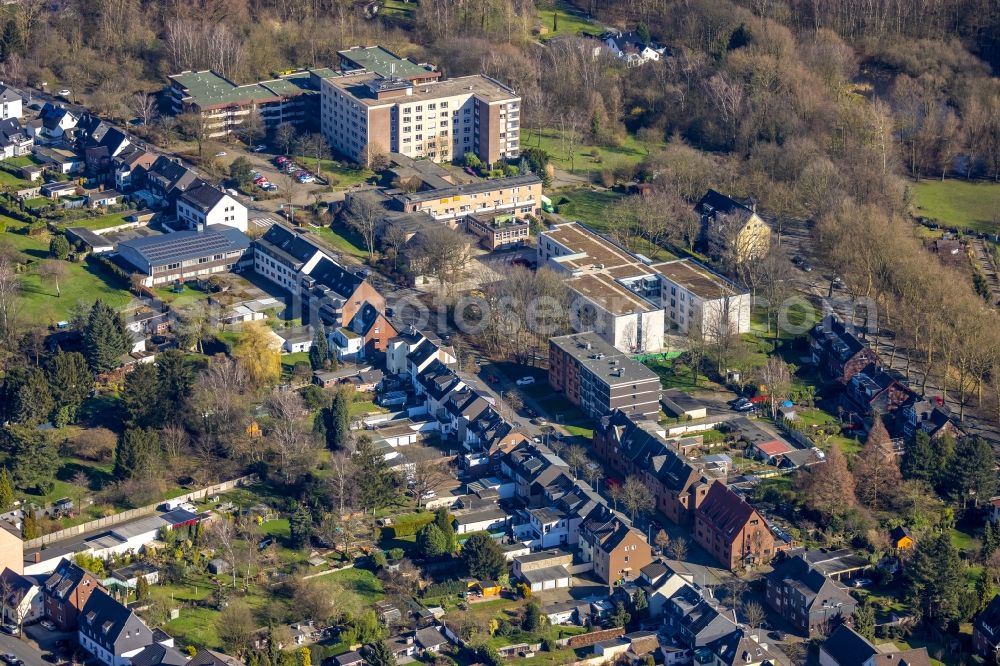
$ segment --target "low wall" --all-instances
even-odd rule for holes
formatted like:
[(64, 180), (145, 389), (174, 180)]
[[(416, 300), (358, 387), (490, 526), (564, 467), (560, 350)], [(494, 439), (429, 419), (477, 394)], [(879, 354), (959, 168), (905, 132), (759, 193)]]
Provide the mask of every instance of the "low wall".
[[(153, 514), (163, 501), (153, 504), (129, 510), (44, 535), (24, 542), (24, 549), (36, 548), (101, 529), (107, 528), (144, 516)], [(171, 501), (188, 501), (194, 499), (203, 499), (211, 495), (251, 483), (257, 480), (257, 475), (248, 475), (189, 492), (172, 499)]]

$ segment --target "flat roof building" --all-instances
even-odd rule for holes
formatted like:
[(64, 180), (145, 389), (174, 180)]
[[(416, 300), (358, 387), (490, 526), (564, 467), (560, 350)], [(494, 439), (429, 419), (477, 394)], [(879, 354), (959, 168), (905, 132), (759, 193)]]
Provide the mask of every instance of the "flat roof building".
[(549, 339), (549, 383), (552, 388), (563, 393), (571, 403), (578, 406), (590, 417), (596, 419), (616, 409), (630, 415), (641, 416), (657, 414), (660, 410), (659, 404), (661, 389), (659, 377), (651, 370), (612, 346), (594, 332), (584, 332)]
[(573, 304), (578, 329), (596, 331), (614, 347), (626, 352), (646, 352), (662, 350), (664, 333), (670, 331), (688, 335), (698, 331), (711, 340), (727, 329), (730, 334), (749, 331), (750, 297), (747, 291), (708, 268), (689, 259), (655, 263), (643, 256), (636, 254), (578, 222), (556, 224), (538, 236), (537, 259), (539, 267), (546, 266), (566, 276), (565, 282), (575, 297)]
[[(321, 78), (321, 132), (335, 150), (366, 165), (378, 154), (399, 153), (413, 158), (422, 157), (438, 162), (450, 161), (470, 152), (476, 154), (486, 165), (519, 155), (520, 97), (510, 88), (486, 76), (476, 75), (444, 80), (429, 80), (396, 60), (395, 64), (384, 57), (369, 51), (355, 53), (347, 59), (358, 64), (365, 63), (373, 68), (348, 71)], [(396, 74), (393, 70), (397, 65), (406, 71)]]
[(358, 46), (337, 52), (340, 59), (340, 66), (342, 71), (367, 70), (384, 77), (393, 77), (419, 83), (430, 82), (441, 78), (441, 72), (435, 69), (433, 65), (416, 63), (411, 60), (403, 58), (383, 47), (377, 45), (364, 47)]
[(136, 272), (144, 276), (143, 283), (147, 287), (234, 270), (242, 266), (251, 240), (239, 230), (221, 225), (213, 225), (200, 230), (189, 230), (125, 241), (118, 244), (118, 255)]

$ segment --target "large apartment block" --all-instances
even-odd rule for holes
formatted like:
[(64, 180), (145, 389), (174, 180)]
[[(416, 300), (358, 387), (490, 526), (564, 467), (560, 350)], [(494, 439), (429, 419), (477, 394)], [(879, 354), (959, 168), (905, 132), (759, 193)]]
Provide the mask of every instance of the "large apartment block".
[(662, 349), (665, 332), (688, 335), (698, 331), (710, 340), (727, 331), (730, 335), (749, 331), (750, 297), (747, 291), (706, 267), (688, 259), (656, 263), (641, 255), (635, 254), (577, 222), (557, 224), (537, 237), (537, 263), (567, 276), (566, 283), (573, 295), (574, 327), (578, 330), (594, 330), (612, 346), (626, 353), (650, 352)]
[(629, 357), (592, 332), (586, 332), (551, 338), (549, 342), (549, 383), (552, 388), (563, 393), (571, 403), (577, 406), (590, 417), (597, 419), (616, 409), (634, 417), (658, 414), (661, 389), (659, 377), (647, 367)]
[(402, 191), (392, 197), (405, 213), (425, 212), (438, 221), (448, 222), (451, 226), (470, 215), (512, 215), (516, 218), (522, 218), (526, 215), (539, 215), (542, 195), (542, 181), (536, 174), (528, 174), (506, 178), (483, 180), (471, 183), (407, 193)]
[(510, 88), (486, 76), (476, 75), (444, 80), (412, 80), (401, 76), (363, 69), (336, 74), (323, 79), (321, 86), (321, 130), (330, 145), (339, 152), (367, 164), (375, 154), (392, 152), (416, 158), (421, 157), (439, 162), (450, 161), (469, 152), (476, 154), (484, 163), (493, 164), (502, 159), (518, 157), (520, 148), (520, 97)]
[(318, 106), (316, 101), (320, 78), (334, 74), (330, 68), (295, 72), (270, 80), (240, 86), (212, 70), (187, 71), (171, 76), (168, 91), (172, 114), (199, 113), (203, 117), (208, 137), (217, 138), (241, 131), (250, 113), (258, 112), (267, 130), (286, 122), (302, 127), (314, 121)]

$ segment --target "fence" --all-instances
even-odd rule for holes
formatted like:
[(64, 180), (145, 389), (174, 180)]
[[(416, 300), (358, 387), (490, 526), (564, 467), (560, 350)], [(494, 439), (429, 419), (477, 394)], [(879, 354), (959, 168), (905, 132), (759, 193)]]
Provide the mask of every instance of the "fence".
[(557, 640), (558, 645), (576, 648), (587, 647), (603, 641), (620, 637), (624, 635), (625, 631), (624, 627), (618, 627), (609, 629), (595, 631), (566, 638)]
[[(24, 542), (24, 548), (34, 548), (43, 546), (93, 531), (114, 526), (139, 517), (153, 514), (163, 502), (157, 503), (129, 510), (44, 535)], [(257, 475), (251, 474), (186, 493), (170, 500), (174, 502), (181, 502), (196, 499), (204, 499), (211, 495), (222, 492), (257, 481)]]

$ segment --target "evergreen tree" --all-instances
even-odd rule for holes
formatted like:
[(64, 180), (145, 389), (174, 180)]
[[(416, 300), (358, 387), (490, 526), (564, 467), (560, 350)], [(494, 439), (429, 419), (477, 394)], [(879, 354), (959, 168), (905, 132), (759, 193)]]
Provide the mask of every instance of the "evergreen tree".
[(997, 477), (994, 470), (995, 464), (994, 454), (989, 444), (980, 437), (962, 439), (957, 445), (950, 464), (946, 469), (942, 481), (945, 492), (955, 503), (965, 507), (971, 497), (976, 506), (993, 495), (997, 487)]
[(161, 400), (159, 370), (154, 364), (140, 364), (129, 372), (125, 377), (121, 397), (122, 402), (126, 412), (126, 422), (130, 428), (147, 428), (159, 426), (160, 404)]
[(906, 446), (902, 460), (901, 469), (904, 477), (926, 481), (932, 484), (936, 481), (937, 473), (936, 465), (937, 461), (935, 451), (929, 436), (925, 431), (919, 430)]
[(64, 235), (58, 234), (51, 238), (49, 250), (51, 255), (57, 259), (64, 260), (68, 257), (71, 249), (68, 241)]
[(541, 627), (542, 621), (541, 610), (538, 602), (532, 601), (527, 606), (525, 610), (525, 614), (522, 621), (522, 629), (527, 632), (537, 632)]
[(977, 580), (976, 590), (978, 605), (977, 612), (985, 608), (995, 596), (995, 590), (993, 584), (992, 576), (987, 567), (983, 567)]
[(327, 447), (331, 450), (335, 450), (348, 446), (350, 431), (350, 414), (351, 394), (350, 390), (338, 390), (330, 407), (324, 410), (324, 424)]
[(632, 600), (632, 609), (634, 616), (640, 618), (644, 617), (646, 612), (648, 609), (648, 601), (645, 592), (640, 588), (635, 593)]
[(416, 542), (418, 550), (424, 557), (432, 558), (441, 556), (449, 552), (447, 540), (435, 523), (430, 523), (420, 528), (417, 534)]
[(15, 498), (12, 480), (6, 467), (0, 469), (0, 512), (5, 512), (11, 510)]
[(985, 524), (981, 548), (983, 557), (988, 558), (996, 550), (997, 542), (997, 531), (992, 520), (987, 520)]
[(55, 473), (59, 465), (58, 450), (54, 443), (34, 426), (8, 425), (2, 432), (0, 448), (10, 451), (10, 470), (14, 486), (23, 490), (31, 490), (43, 495), (53, 487)]
[(623, 602), (619, 601), (615, 606), (615, 610), (610, 619), (613, 627), (624, 627), (630, 622), (631, 616), (626, 609)]
[(159, 441), (157, 431), (147, 428), (128, 428), (119, 437), (115, 452), (114, 476), (119, 479), (127, 479), (148, 476), (153, 470), (156, 459), (159, 453)]
[(131, 344), (124, 322), (120, 314), (101, 300), (97, 300), (89, 313), (83, 332), (84, 354), (92, 371), (98, 374), (108, 372), (118, 367), (122, 356), (129, 352)]
[(296, 550), (304, 548), (308, 543), (313, 533), (313, 523), (312, 516), (305, 506), (300, 504), (290, 517), (289, 521), (290, 537), (290, 547)]
[(24, 518), (22, 524), (22, 538), (25, 540), (33, 539), (41, 536), (41, 529), (33, 513), (29, 512)]
[(136, 589), (136, 600), (143, 600), (147, 598), (149, 594), (149, 583), (145, 576), (143, 574), (137, 578)]
[[(156, 364), (159, 376), (160, 403), (167, 412), (174, 410), (190, 396), (194, 379), (192, 370), (185, 358), (184, 353), (176, 349), (171, 349), (156, 356)], [(165, 414), (160, 421), (169, 421)]]
[(70, 422), (75, 421), (78, 409), (87, 398), (94, 386), (94, 380), (86, 361), (82, 354), (75, 352), (65, 353), (60, 350), (55, 355), (51, 357), (46, 365), (46, 371), (55, 409), (66, 409)]
[(452, 518), (445, 507), (439, 507), (435, 512), (435, 519), (434, 523), (441, 532), (445, 539), (448, 554), (454, 553), (457, 547), (457, 538), (453, 527)]
[(872, 642), (875, 638), (876, 615), (874, 606), (866, 599), (857, 605), (852, 617), (854, 622), (854, 627), (857, 632), (868, 640)]
[(461, 557), (471, 576), (475, 577), (481, 580), (496, 580), (506, 569), (506, 559), (497, 542), (486, 534), (475, 534), (466, 541), (462, 547)]
[(907, 591), (910, 602), (915, 606), (919, 605), (927, 619), (944, 623), (958, 616), (959, 610), (959, 598), (964, 584), (961, 560), (947, 533), (940, 533), (926, 538), (918, 545), (912, 558), (906, 569)]
[(319, 327), (315, 333), (312, 345), (309, 350), (309, 358), (311, 367), (314, 371), (323, 369), (326, 365), (330, 355), (330, 350), (326, 335), (323, 327)]
[(52, 392), (44, 372), (39, 368), (28, 366), (17, 366), (9, 371), (3, 381), (0, 397), (0, 409), (3, 413), (4, 419), (16, 423), (34, 426), (46, 421), (51, 414), (53, 405)]
[(396, 474), (389, 468), (382, 453), (376, 449), (369, 437), (361, 437), (358, 442), (357, 447), (353, 460), (356, 470), (355, 479), (359, 492), (360, 504), (364, 510), (374, 512), (378, 509), (390, 505), (396, 498), (398, 491)]
[(365, 656), (365, 663), (371, 666), (396, 666), (396, 658), (383, 640), (379, 639), (371, 644)]

